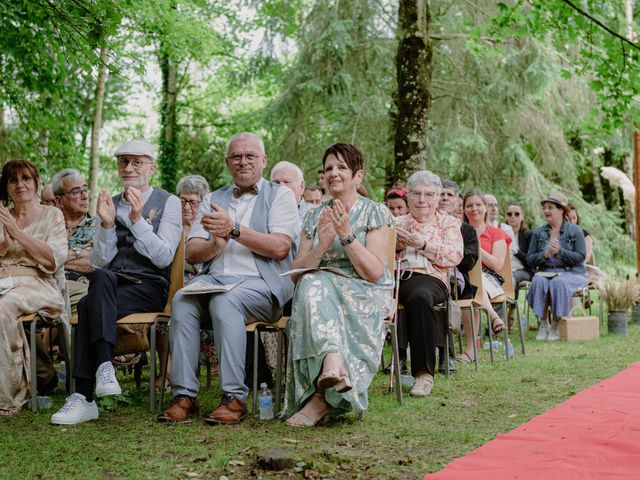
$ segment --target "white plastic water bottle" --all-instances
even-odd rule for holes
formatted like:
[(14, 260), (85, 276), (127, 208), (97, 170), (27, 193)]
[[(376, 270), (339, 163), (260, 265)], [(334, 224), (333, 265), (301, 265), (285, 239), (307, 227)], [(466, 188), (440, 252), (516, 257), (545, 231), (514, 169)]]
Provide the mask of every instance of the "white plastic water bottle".
[[(51, 397), (47, 396), (37, 396), (37, 405), (39, 410), (46, 410), (52, 407), (53, 403)], [(32, 400), (30, 398), (27, 402), (27, 409), (31, 409), (32, 404)]]
[(259, 409), (259, 416), (260, 420), (270, 420), (274, 418), (273, 407), (273, 401), (271, 393), (268, 388), (266, 383), (261, 383), (258, 397)]
[(512, 343), (511, 343), (510, 339), (507, 339), (507, 343), (505, 345), (505, 350), (504, 348), (506, 358), (512, 358), (515, 354), (514, 348)]
[(58, 370), (58, 378), (60, 383), (65, 383), (66, 381), (67, 376), (66, 367), (65, 361), (61, 361)]

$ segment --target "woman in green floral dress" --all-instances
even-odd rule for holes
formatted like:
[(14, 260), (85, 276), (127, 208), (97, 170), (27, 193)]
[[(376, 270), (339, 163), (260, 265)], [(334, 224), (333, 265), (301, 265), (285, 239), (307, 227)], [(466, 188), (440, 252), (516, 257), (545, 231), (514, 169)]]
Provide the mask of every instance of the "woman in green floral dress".
[(391, 306), (393, 279), (386, 266), (388, 230), (393, 221), (387, 207), (359, 195), (357, 189), (363, 178), (364, 159), (362, 153), (352, 145), (338, 143), (328, 148), (323, 157), (325, 176), (332, 199), (306, 214), (300, 246), (292, 268), (338, 267), (344, 275), (325, 270), (311, 270), (293, 279), (296, 283), (291, 318), (288, 324), (289, 342), (286, 393), (283, 415), (291, 426), (307, 427), (316, 425), (321, 419), (351, 411), (362, 412), (368, 407), (367, 389), (378, 368), (384, 337), (384, 319)]

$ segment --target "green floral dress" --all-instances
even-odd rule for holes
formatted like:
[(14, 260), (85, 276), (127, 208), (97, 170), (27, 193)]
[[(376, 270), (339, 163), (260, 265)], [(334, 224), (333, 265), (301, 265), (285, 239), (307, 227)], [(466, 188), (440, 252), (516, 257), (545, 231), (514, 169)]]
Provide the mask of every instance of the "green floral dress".
[[(350, 278), (324, 271), (307, 272), (298, 280), (294, 294), (291, 318), (287, 325), (289, 340), (287, 360), (286, 394), (282, 418), (288, 418), (299, 410), (315, 390), (315, 383), (321, 371), (324, 358), (327, 353), (338, 352), (354, 387), (348, 392), (341, 394), (333, 388), (326, 390), (325, 398), (332, 408), (332, 415), (338, 415), (352, 410), (359, 412), (366, 410), (368, 405), (367, 391), (370, 383), (378, 368), (384, 341), (384, 320), (392, 305), (393, 277), (387, 268), (378, 282), (374, 284), (359, 277), (337, 238), (322, 260), (320, 267), (337, 267), (349, 274)], [(360, 196), (349, 213), (351, 229), (358, 240), (365, 245), (367, 231), (392, 225), (391, 215), (386, 206)], [(329, 200), (319, 207), (307, 213), (303, 225), (303, 233), (317, 245), (318, 239), (316, 233), (319, 218), (323, 209), (333, 201)]]

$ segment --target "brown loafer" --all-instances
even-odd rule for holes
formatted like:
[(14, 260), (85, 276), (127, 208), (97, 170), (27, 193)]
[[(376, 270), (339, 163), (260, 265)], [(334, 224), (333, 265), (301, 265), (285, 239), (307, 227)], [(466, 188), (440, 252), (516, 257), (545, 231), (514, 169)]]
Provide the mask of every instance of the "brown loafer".
[(197, 399), (186, 396), (180, 395), (174, 398), (170, 406), (161, 414), (157, 418), (157, 422), (165, 422), (186, 423), (191, 421), (192, 417), (196, 416), (199, 412), (199, 405)]
[(208, 424), (212, 425), (219, 424), (234, 424), (239, 423), (246, 417), (248, 412), (246, 403), (232, 396), (227, 395), (223, 395), (221, 402), (217, 408), (204, 418), (204, 421)]

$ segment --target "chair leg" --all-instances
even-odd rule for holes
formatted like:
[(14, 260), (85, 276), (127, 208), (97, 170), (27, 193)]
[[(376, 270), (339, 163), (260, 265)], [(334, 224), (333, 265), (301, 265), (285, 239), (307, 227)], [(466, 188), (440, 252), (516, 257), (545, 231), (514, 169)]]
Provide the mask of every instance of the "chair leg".
[(398, 342), (397, 333), (397, 324), (392, 324), (390, 331), (391, 332), (392, 348), (393, 349), (392, 356), (392, 360), (394, 363), (394, 380), (396, 393), (396, 397), (399, 405), (402, 405), (402, 395), (401, 376), (399, 354)]
[(37, 377), (36, 354), (36, 346), (37, 324), (37, 318), (34, 318), (30, 325), (30, 366), (31, 382), (32, 404), (32, 412), (38, 412), (37, 397), (38, 392), (37, 389)]
[[(478, 353), (477, 349), (476, 338), (477, 335), (475, 329), (475, 310), (473, 306), (470, 308), (471, 314), (471, 327), (472, 343), (472, 347), (474, 355), (474, 359), (475, 369), (477, 371), (479, 370)], [(480, 311), (478, 310), (479, 317), (480, 321), (480, 327), (481, 325), (481, 320)]]
[(69, 345), (67, 344), (68, 334), (67, 326), (64, 322), (60, 322), (59, 326), (61, 327), (60, 343), (60, 347), (64, 353), (65, 368), (66, 378), (65, 383), (65, 387), (67, 394), (71, 395), (71, 355), (69, 349)]
[(502, 303), (503, 308), (502, 309), (502, 319), (505, 326), (505, 335), (504, 343), (505, 359), (508, 363), (509, 360), (508, 349), (509, 338), (510, 340), (509, 333), (509, 324), (507, 308), (507, 303), (505, 299)]
[[(490, 355), (490, 359), (491, 363), (494, 363), (493, 342), (493, 332), (491, 326), (491, 320), (489, 314), (489, 312), (485, 310), (486, 315), (488, 324), (489, 344)], [(481, 329), (480, 335), (482, 339), (482, 321), (481, 321), (480, 322), (480, 331)], [(480, 314), (480, 320), (481, 320), (481, 313)]]
[(253, 364), (253, 382), (252, 397), (253, 410), (252, 412), (254, 416), (257, 414), (258, 378), (258, 363), (259, 331), (259, 326), (254, 331), (254, 341)]
[(282, 373), (283, 351), (283, 342), (282, 337), (285, 333), (281, 330), (277, 332), (277, 353), (276, 376), (276, 386), (275, 390), (276, 400), (276, 414), (280, 414), (281, 394)]
[(169, 348), (168, 335), (164, 335), (162, 340), (164, 344), (163, 353), (160, 359), (160, 374), (162, 379), (161, 383), (159, 403), (159, 410), (162, 411), (163, 406), (164, 402), (165, 386), (165, 382), (166, 374), (168, 366)]
[[(71, 332), (70, 359), (71, 362), (74, 362), (76, 357), (75, 356), (76, 332), (76, 326), (72, 324), (71, 328)], [(73, 376), (73, 369), (70, 365), (68, 373), (71, 373), (70, 378), (71, 378), (70, 385), (70, 394), (75, 393), (76, 389), (76, 384), (75, 379)]]
[(157, 321), (151, 325), (150, 330), (150, 357), (149, 361), (150, 367), (149, 392), (149, 398), (150, 410), (154, 411), (156, 407), (155, 396), (156, 365), (157, 334)]
[(515, 302), (516, 318), (518, 328), (519, 338), (520, 339), (522, 355), (526, 357), (525, 340), (521, 320), (519, 308), (517, 301)]

